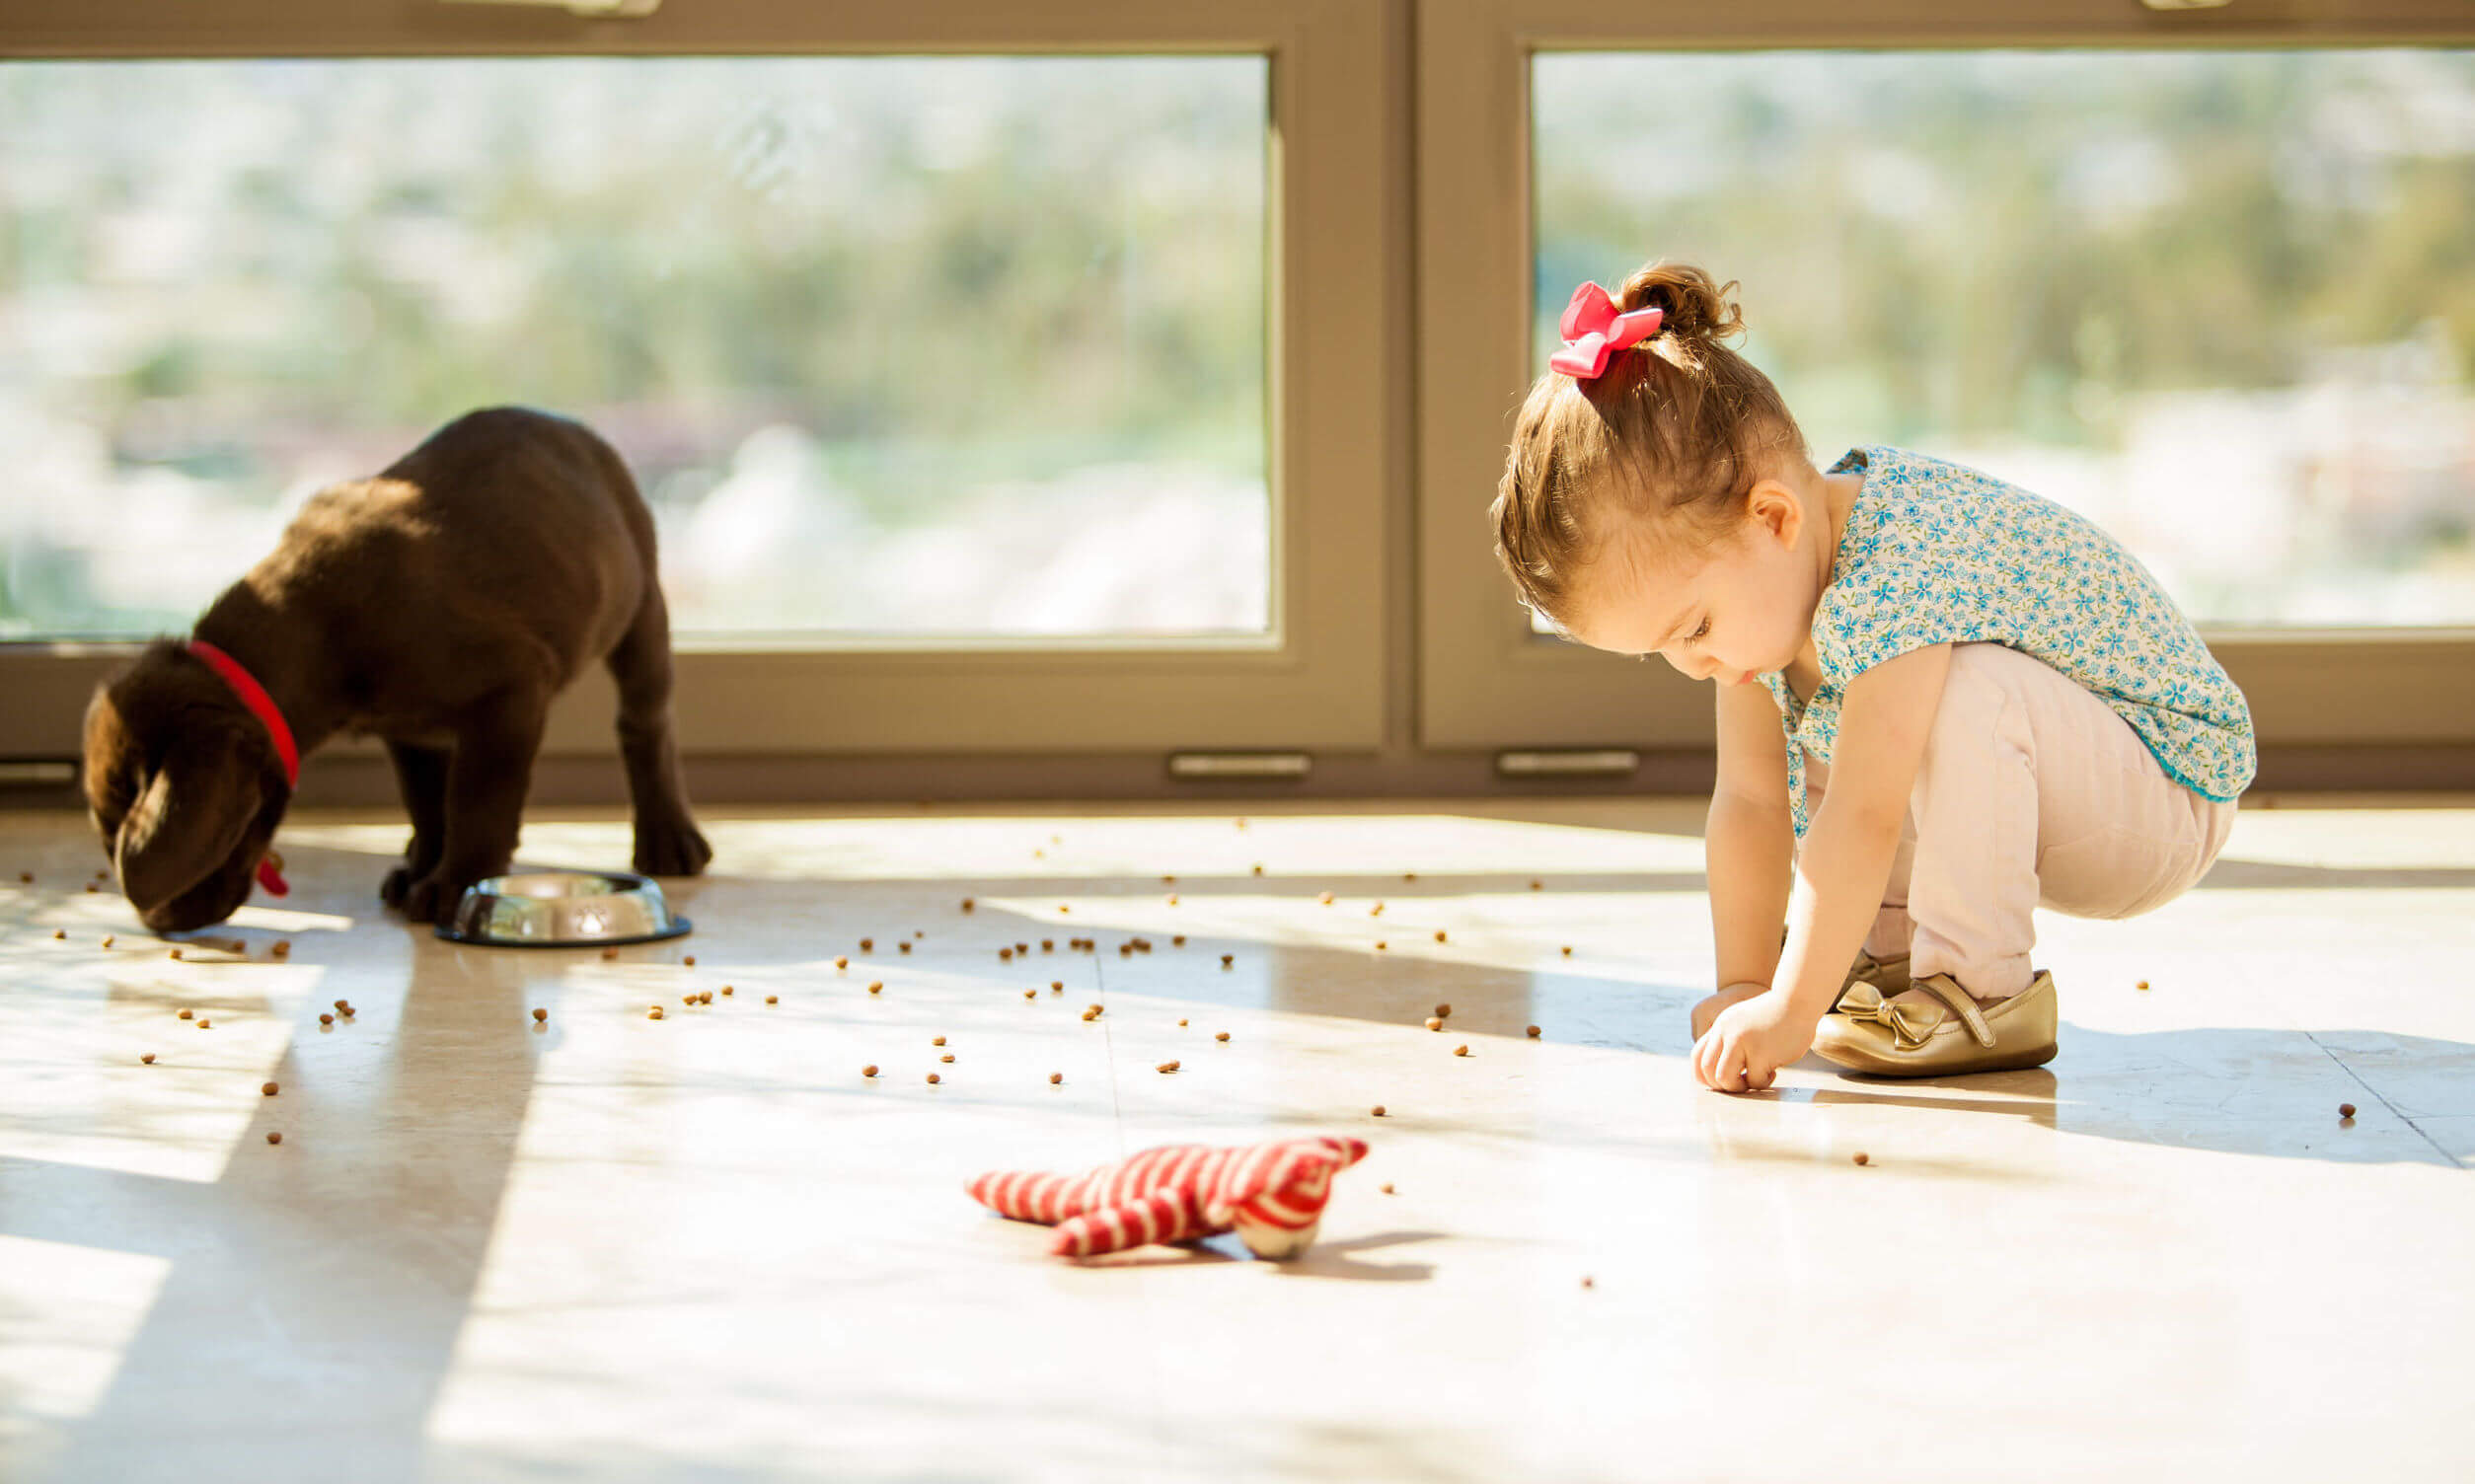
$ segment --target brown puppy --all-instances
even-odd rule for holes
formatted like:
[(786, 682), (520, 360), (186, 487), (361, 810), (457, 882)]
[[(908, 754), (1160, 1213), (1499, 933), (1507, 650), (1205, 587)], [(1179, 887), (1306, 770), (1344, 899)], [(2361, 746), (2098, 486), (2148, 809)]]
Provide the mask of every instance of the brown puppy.
[(308, 499), (272, 553), (218, 598), (196, 624), (193, 637), (230, 657), (271, 702), (271, 716), (190, 645), (161, 637), (99, 689), (86, 714), (84, 781), (91, 809), (128, 899), (157, 933), (188, 930), (224, 920), (245, 901), (292, 791), (281, 732), (305, 755), (339, 731), (384, 738), (413, 829), (405, 863), (387, 876), (380, 896), (417, 921), (448, 922), (465, 886), (508, 867), (551, 699), (595, 660), (606, 661), (620, 690), (618, 728), (635, 814), (635, 869), (652, 875), (698, 875), (712, 856), (687, 805), (673, 735), (671, 651), (651, 518), (619, 455), (579, 423), (520, 408), (490, 408), (454, 420), (375, 479), (329, 487)]

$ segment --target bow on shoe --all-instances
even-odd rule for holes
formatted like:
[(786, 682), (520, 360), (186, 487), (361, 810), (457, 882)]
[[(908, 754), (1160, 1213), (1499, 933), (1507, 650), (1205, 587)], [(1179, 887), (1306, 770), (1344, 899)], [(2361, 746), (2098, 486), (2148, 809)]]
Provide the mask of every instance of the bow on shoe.
[(1587, 281), (1577, 288), (1564, 312), (1559, 327), (1566, 345), (1549, 357), (1550, 368), (1581, 380), (1603, 375), (1611, 354), (1652, 336), (1663, 323), (1664, 310), (1655, 307), (1618, 315), (1611, 298), (1596, 281)]
[(1931, 1034), (1947, 1019), (1952, 1008), (1959, 1011), (1974, 1037), (1988, 1050), (1994, 1046), (1994, 1036), (1972, 1001), (1964, 1005), (1951, 1001), (1954, 993), (1965, 997), (1965, 990), (1946, 990), (1939, 976), (1931, 976), (1913, 986), (1933, 993), (1948, 1004), (1926, 1005), (1899, 1002), (1883, 995), (1879, 988), (1861, 980), (1847, 987), (1836, 1009), (1852, 1020), (1878, 1023), (1892, 1032), (1896, 1049), (1904, 1052), (1921, 1049)]

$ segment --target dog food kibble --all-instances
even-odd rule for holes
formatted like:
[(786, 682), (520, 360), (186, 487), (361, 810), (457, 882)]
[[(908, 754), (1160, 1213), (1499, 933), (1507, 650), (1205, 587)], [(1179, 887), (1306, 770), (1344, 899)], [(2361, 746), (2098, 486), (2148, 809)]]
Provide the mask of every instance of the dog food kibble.
[(1328, 906), (1334, 903), (1334, 894), (1328, 890), (1318, 894), (1318, 904)]
[(1854, 1164), (1861, 1166), (1869, 1165), (1869, 1155), (1863, 1151), (1856, 1151), (1852, 1157)]
[(659, 1020), (664, 1018), (664, 1009), (659, 1005), (653, 1005), (648, 1008), (648, 1019)]
[(867, 992), (872, 995), (880, 995), (884, 987), (882, 981), (870, 983), (867, 988)]
[(940, 1062), (948, 1064), (953, 1063), (955, 1059), (954, 1055), (949, 1052), (940, 1056)]
[(1177, 934), (1172, 936), (1172, 946), (1181, 947), (1185, 945), (1186, 939), (1185, 935), (1181, 934)]
[(543, 1023), (547, 1021), (549, 1013), (546, 1008), (537, 1007), (532, 1010), (533, 1019), (538, 1023)]
[(689, 994), (682, 997), (682, 1003), (686, 1006), (694, 1006), (698, 1002), (698, 997), (694, 994)]
[(266, 1135), (266, 1142), (270, 1145), (279, 1145), (282, 1140), (281, 1132), (269, 1131)]
[(339, 999), (334, 1002), (334, 1008), (338, 1011), (346, 1010), (347, 1006), (347, 1001)]
[(696, 966), (697, 960), (694, 955), (687, 955), (683, 957), (682, 963), (684, 967), (692, 968)]
[(1536, 879), (1529, 881), (1529, 889), (1533, 891), (1538, 891), (1542, 889), (1542, 881)]
[(1568, 957), (1572, 955), (1573, 949), (1571, 945), (1562, 945), (1561, 950), (1562, 956)]
[(2136, 989), (2146, 992), (2150, 987), (2149, 982), (2145, 980), (2137, 981)]
[(975, 906), (974, 899), (966, 897), (962, 899), (960, 904), (961, 910), (967, 913), (973, 911)]
[(1036, 990), (1032, 989), (1026, 989), (1023, 993), (1024, 999), (1032, 999), (1036, 998)]
[(1454, 1054), (1458, 1057), (1466, 1057), (1469, 1053), (1469, 1048), (1465, 1043), (1457, 1047)]
[(926, 1080), (932, 1084), (936, 1084), (939, 1082), (940, 1078), (938, 1074), (933, 1072), (926, 1075)]
[(2356, 1107), (2351, 1103), (2342, 1103), (2339, 1110), (2342, 1118), (2353, 1118), (2356, 1113)]
[(114, 935), (107, 934), (101, 939), (101, 946), (106, 949), (112, 948), (114, 941)]
[(262, 1088), (262, 1096), (275, 1096), (279, 1090), (278, 1083), (273, 1081), (266, 1081)]
[(1431, 1031), (1441, 1031), (1443, 1024), (1442, 1018), (1430, 1017), (1425, 1020), (1425, 1027)]
[(1381, 1193), (1389, 1194), (1395, 1194), (1394, 1185), (1390, 1182), (1386, 1182), (1381, 1185), (1380, 1189)]
[(210, 1028), (211, 1022), (207, 1019), (201, 1017), (195, 1021), (196, 1026), (201, 1029)]
[(708, 991), (699, 993), (698, 1000), (700, 1004), (710, 1005), (713, 1000), (712, 992)]
[(859, 941), (859, 946), (862, 952), (872, 952), (873, 940), (869, 937), (863, 937)]
[(601, 953), (601, 958), (605, 961), (615, 961), (619, 956), (618, 948), (612, 947), (605, 947)]
[(734, 997), (734, 986), (726, 985), (721, 988), (720, 992), (725, 998)]
[(97, 884), (91, 882), (86, 884), (84, 888), (85, 892), (92, 894), (96, 893), (100, 890)]
[(838, 956), (835, 960), (835, 966), (838, 971), (847, 970), (849, 962), (848, 956)]
[(1377, 1117), (1383, 1117), (1387, 1116), (1387, 1110), (1385, 1105), (1375, 1105), (1372, 1110), (1372, 1116)]
[(31, 884), (34, 879), (32, 872), (20, 872), (19, 879), (22, 884)]
[(155, 1054), (151, 1053), (141, 1054), (141, 1063), (151, 1065), (155, 1060)]
[(1177, 1022), (1180, 1027), (1184, 1027), (1188, 1025), (1188, 1020), (1181, 1017)]
[(1042, 938), (1040, 944), (1042, 953), (1054, 951), (1054, 938)]
[(1156, 1070), (1163, 1075), (1176, 1072), (1181, 1064), (1177, 1061), (1173, 1060), (1159, 1065)]
[(1439, 929), (1434, 932), (1434, 940), (1440, 943), (1447, 941), (1447, 930)]
[(1048, 1078), (1052, 1085), (1062, 1083), (1062, 1073), (1052, 1073)]
[(909, 954), (912, 950), (913, 945), (909, 940), (903, 940), (898, 945), (899, 951), (904, 954)]
[(1010, 947), (1001, 947), (998, 953), (1001, 961), (1011, 961), (1013, 955), (1013, 950)]
[(1232, 1038), (1229, 1032), (1223, 1031), (1215, 1034), (1215, 1041), (1226, 1043)]
[(1177, 906), (1179, 902), (1178, 895), (1171, 893), (1166, 898), (1166, 905), (1172, 907)]
[(1529, 1038), (1537, 1039), (1541, 1037), (1541, 1028), (1538, 1025), (1532, 1024), (1526, 1027), (1526, 1033)]
[(1595, 1281), (1593, 1277), (1585, 1275), (1581, 1281), (1581, 1286), (1585, 1289), (1595, 1289)]
[(764, 1002), (770, 1005), (778, 1003), (778, 996), (767, 995)]
[(873, 1064), (863, 1065), (862, 1072), (863, 1077), (875, 1077), (878, 1074), (878, 1068)]
[(1448, 1017), (1452, 1012), (1452, 1008), (1448, 1002), (1436, 1005), (1433, 1013), (1440, 1017)]
[(193, 1010), (189, 1008), (183, 1008), (177, 1012), (177, 1017), (185, 1020), (193, 1018), (194, 1014)]
[(946, 1038), (940, 1035), (933, 1038), (932, 1046), (941, 1047), (946, 1044)]
[(1119, 944), (1119, 951), (1122, 957), (1130, 957), (1134, 951), (1132, 942)]
[(356, 1013), (355, 1008), (346, 1002), (342, 1007), (339, 1013), (346, 1019), (350, 1019), (354, 1017)]
[(1378, 901), (1369, 908), (1369, 917), (1378, 917), (1382, 915), (1386, 906), (1385, 902)]
[(330, 1026), (334, 1023), (335, 1017), (333, 1013), (322, 1012), (319, 1017), (321, 1024)]
[(65, 929), (56, 929), (52, 935), (54, 940), (65, 940), (66, 936)]
[(1387, 940), (1377, 940), (1374, 946), (1379, 951), (1384, 951), (1388, 950), (1388, 944)]
[(1254, 863), (1251, 867), (1251, 873), (1255, 876), (1260, 876), (1264, 874), (1264, 866), (1260, 863)]
[(1050, 986), (1052, 992), (1062, 992), (1063, 986), (1063, 981), (1051, 981)]
[(1221, 957), (1221, 963), (1225, 969), (1233, 966), (1234, 962), (1234, 954), (1224, 953)]
[(1081, 1018), (1087, 1022), (1095, 1018), (1100, 1012), (1096, 1006), (1083, 1011)]
[(179, 960), (183, 958), (183, 949), (175, 947), (169, 950), (169, 958), (175, 960)]
[(1403, 873), (1403, 880), (1406, 882), (1413, 882), (1417, 880), (1417, 874), (1413, 871)]

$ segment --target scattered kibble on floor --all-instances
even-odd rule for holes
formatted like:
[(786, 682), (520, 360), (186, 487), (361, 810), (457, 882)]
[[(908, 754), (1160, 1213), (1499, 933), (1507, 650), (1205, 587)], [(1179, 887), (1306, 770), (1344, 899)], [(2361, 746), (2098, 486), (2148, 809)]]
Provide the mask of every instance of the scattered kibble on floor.
[(1854, 1164), (1861, 1166), (1869, 1164), (1869, 1155), (1863, 1151), (1857, 1151), (1852, 1155)]
[(1440, 1031), (1443, 1026), (1442, 1018), (1430, 1016), (1424, 1022), (1426, 1028), (1432, 1031)]
[(1384, 951), (1388, 949), (1388, 941), (1379, 939), (1374, 945), (1376, 950), (1380, 951)]
[(719, 993), (726, 998), (734, 997), (734, 986), (726, 985), (721, 988)]
[(2145, 980), (2140, 980), (2137, 982), (2136, 988), (2141, 991), (2145, 991), (2149, 990), (2150, 986), (2149, 982)]
[(649, 1007), (647, 1018), (655, 1020), (664, 1019), (664, 1009), (658, 1004)]
[(707, 991), (699, 993), (698, 1000), (700, 1004), (711, 1005), (713, 997), (712, 991)]
[(948, 1064), (953, 1063), (955, 1059), (954, 1054), (947, 1053), (940, 1056), (940, 1062)]
[(1003, 947), (999, 950), (998, 955), (1002, 961), (1010, 961), (1013, 956), (1013, 950), (1010, 947)]
[(170, 959), (179, 960), (183, 958), (183, 949), (175, 947), (170, 949), (168, 955)]
[(862, 1072), (863, 1077), (875, 1077), (878, 1074), (878, 1068), (873, 1064), (863, 1065)]
[(1384, 1182), (1380, 1188), (1381, 1192), (1388, 1195), (1396, 1193), (1392, 1182)]
[(334, 1014), (330, 1012), (322, 1012), (319, 1016), (320, 1024), (330, 1026), (334, 1023), (335, 1018)]
[(1595, 1289), (1595, 1281), (1593, 1277), (1585, 1275), (1580, 1282), (1583, 1289)]
[(184, 1007), (177, 1012), (177, 1018), (186, 1020), (194, 1018), (194, 1013), (192, 1009)]
[(106, 949), (112, 948), (115, 941), (114, 936), (111, 934), (106, 934), (101, 941), (101, 946)]
[[(271, 951), (274, 957), (287, 957), (292, 948), (288, 940), (278, 940), (272, 947)], [(109, 946), (109, 939), (106, 944)]]
[(941, 1035), (933, 1038), (932, 1046), (941, 1047), (946, 1044), (946, 1038)]
[(1260, 863), (1254, 863), (1251, 868), (1251, 873), (1255, 876), (1260, 876), (1264, 874), (1264, 866)]
[(1215, 1034), (1215, 1041), (1226, 1043), (1231, 1039), (1231, 1033), (1224, 1031)]
[(2356, 1107), (2351, 1103), (2342, 1103), (2339, 1110), (2342, 1118), (2353, 1118), (2356, 1114)]
[(334, 1002), (334, 1008), (339, 1012), (344, 1010), (348, 1007), (345, 1000), (339, 999)]
[(1572, 955), (1573, 949), (1571, 945), (1563, 945), (1561, 949), (1562, 955), (1568, 957)]
[(961, 900), (960, 906), (961, 910), (967, 913), (973, 911), (975, 907), (974, 899), (967, 897)]
[(546, 1022), (549, 1015), (548, 1009), (541, 1007), (535, 1007), (532, 1012), (533, 1019), (538, 1023)]
[(1186, 936), (1182, 934), (1172, 935), (1172, 946), (1181, 947), (1185, 945), (1186, 941)]
[(1177, 1023), (1180, 1027), (1184, 1027), (1188, 1025), (1188, 1019), (1184, 1018), (1180, 1018)]
[(835, 960), (835, 966), (838, 971), (847, 970), (849, 964), (849, 960), (847, 956), (837, 956)]
[(1335, 899), (1334, 894), (1328, 890), (1318, 894), (1318, 904), (1327, 906), (1332, 905)]
[(682, 1002), (684, 1006), (694, 1006), (698, 1002), (698, 997), (694, 994), (687, 994), (682, 997)]
[(1440, 943), (1446, 942), (1448, 936), (1446, 930), (1439, 929), (1434, 932), (1434, 940)]
[(904, 954), (909, 954), (912, 950), (913, 945), (910, 941), (905, 940), (898, 943), (899, 951)]
[(195, 1021), (197, 1028), (202, 1029), (210, 1028), (211, 1022), (207, 1019), (201, 1017)]
[(1542, 889), (1542, 881), (1536, 879), (1529, 881), (1529, 889), (1533, 891), (1538, 891)]
[(67, 935), (64, 929), (55, 929), (52, 935), (54, 940), (65, 940)]
[(1433, 1012), (1440, 1017), (1449, 1017), (1452, 1012), (1452, 1007), (1449, 1002), (1437, 1003)]
[(277, 1095), (279, 1088), (277, 1082), (269, 1080), (262, 1085), (262, 1096), (272, 1096)]
[(772, 995), (767, 995), (764, 1002), (770, 1005), (778, 1003), (778, 996)]
[(1387, 1116), (1387, 1109), (1385, 1105), (1375, 1105), (1372, 1110), (1372, 1116), (1381, 1118)]
[(1221, 957), (1221, 963), (1225, 969), (1233, 966), (1234, 962), (1234, 954), (1224, 953)]
[(881, 994), (884, 987), (882, 981), (870, 983), (867, 988), (867, 992), (872, 995), (877, 995)]
[(1052, 1073), (1048, 1078), (1052, 1085), (1062, 1083), (1062, 1073)]
[(1536, 1024), (1531, 1024), (1526, 1027), (1527, 1036), (1534, 1039), (1541, 1037), (1541, 1027)]
[(155, 1060), (155, 1054), (151, 1053), (141, 1054), (140, 1059), (142, 1063), (151, 1065)]
[(1454, 1055), (1458, 1057), (1465, 1057), (1469, 1055), (1469, 1048), (1466, 1043), (1457, 1046)]
[(601, 958), (605, 961), (615, 961), (619, 956), (618, 948), (612, 947), (605, 947), (601, 953)]
[(692, 968), (696, 966), (697, 960), (694, 955), (685, 955), (682, 961), (684, 967)]
[(871, 937), (862, 937), (859, 943), (860, 950), (864, 953), (872, 951), (873, 941)]
[(1179, 1068), (1180, 1062), (1172, 1060), (1159, 1065), (1156, 1070), (1162, 1074), (1175, 1073)]
[(266, 1135), (266, 1142), (270, 1145), (279, 1145), (282, 1141), (282, 1136), (280, 1132), (270, 1131)]
[(938, 1074), (932, 1072), (927, 1074), (926, 1080), (932, 1084), (936, 1084), (940, 1081), (940, 1077)]

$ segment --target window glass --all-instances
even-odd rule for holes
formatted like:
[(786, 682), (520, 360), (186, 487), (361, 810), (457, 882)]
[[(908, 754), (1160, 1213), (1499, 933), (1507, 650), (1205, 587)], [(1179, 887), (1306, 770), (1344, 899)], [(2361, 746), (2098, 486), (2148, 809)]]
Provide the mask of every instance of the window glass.
[(1266, 58), (1244, 56), (303, 60), (0, 64), (0, 440), (13, 468), (0, 489), (0, 637), (128, 635), (179, 628), (272, 546), (287, 514), (318, 486), (374, 473), (463, 409), (514, 402), (580, 417), (621, 449), (656, 513), (674, 627), (684, 634), (818, 643), (845, 636), (1265, 634), (1273, 577), (1266, 460)]
[(2304, 51), (1543, 53), (1534, 59), (1536, 371), (1543, 371), (1565, 301), (1583, 278), (1613, 285), (1650, 259), (1690, 260), (1742, 285), (1747, 353), (1778, 383), (1825, 468), (1854, 442), (1889, 443), (1975, 466), (2081, 511), (2126, 543), (2197, 621), (2239, 626), (2475, 625), (2475, 53), (2458, 49)]

